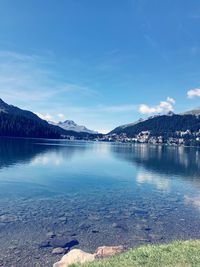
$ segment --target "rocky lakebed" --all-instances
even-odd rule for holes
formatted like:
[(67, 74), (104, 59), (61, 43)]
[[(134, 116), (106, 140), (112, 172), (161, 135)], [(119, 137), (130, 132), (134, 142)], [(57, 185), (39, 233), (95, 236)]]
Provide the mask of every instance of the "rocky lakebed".
[(1, 156), (0, 161), (0, 267), (52, 267), (54, 263), (59, 261), (69, 250), (80, 249), (88, 253), (94, 253), (99, 246), (122, 246), (127, 249), (144, 244), (163, 243), (177, 240), (200, 239), (200, 203), (199, 192), (200, 188), (199, 171), (199, 151), (195, 149), (177, 148), (141, 145), (129, 146), (131, 145), (100, 143), (39, 140), (25, 140), (3, 139), (0, 143)]
[(110, 246), (123, 245), (126, 249), (146, 243), (159, 243), (166, 242), (175, 238), (180, 239), (187, 239), (193, 235), (197, 239), (198, 221), (196, 219), (196, 230), (194, 220), (192, 225), (189, 229), (190, 220), (181, 215), (181, 209), (177, 213), (177, 208), (179, 204), (179, 197), (172, 199), (176, 205), (171, 207), (161, 200), (157, 211), (150, 208), (148, 200), (141, 203), (139, 198), (134, 201), (131, 196), (131, 192), (127, 193), (127, 198), (120, 202), (120, 191), (117, 196), (111, 190), (107, 196), (103, 195), (97, 197), (96, 193), (84, 195), (77, 194), (47, 198), (20, 198), (1, 201), (0, 226), (0, 267), (6, 267), (10, 266), (17, 267), (52, 267), (55, 262), (59, 261), (66, 252), (73, 248), (80, 248), (87, 252), (94, 252), (97, 247), (105, 245)]

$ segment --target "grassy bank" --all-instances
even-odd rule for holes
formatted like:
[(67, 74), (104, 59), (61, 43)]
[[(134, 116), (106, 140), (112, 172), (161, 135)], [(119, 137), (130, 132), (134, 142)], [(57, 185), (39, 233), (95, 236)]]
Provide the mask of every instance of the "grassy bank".
[(69, 267), (113, 267), (200, 267), (200, 241), (176, 241), (170, 244), (160, 245), (149, 245), (130, 250), (117, 256), (101, 260), (96, 261), (91, 263), (80, 265), (73, 265)]

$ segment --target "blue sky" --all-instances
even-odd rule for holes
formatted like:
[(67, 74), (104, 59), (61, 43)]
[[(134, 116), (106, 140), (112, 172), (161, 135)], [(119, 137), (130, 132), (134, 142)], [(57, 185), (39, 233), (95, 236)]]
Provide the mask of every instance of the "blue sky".
[(200, 106), (200, 0), (168, 0), (164, 1), (156, 0), (67, 0), (27, 0), (0, 0), (0, 96), (7, 102), (33, 111), (48, 119), (56, 121), (67, 119), (71, 119), (90, 128), (104, 132), (110, 130), (119, 125), (134, 121), (141, 117), (172, 110), (179, 112)]

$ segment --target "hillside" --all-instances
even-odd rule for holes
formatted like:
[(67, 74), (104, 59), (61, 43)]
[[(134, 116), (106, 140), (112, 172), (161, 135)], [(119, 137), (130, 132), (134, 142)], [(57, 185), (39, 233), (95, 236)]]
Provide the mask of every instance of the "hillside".
[(200, 107), (192, 110), (190, 110), (180, 114), (181, 115), (194, 115), (199, 116), (200, 114)]
[(47, 138), (60, 138), (61, 135), (60, 130), (50, 125), (44, 120), (40, 119), (37, 115), (32, 112), (25, 110), (19, 108), (8, 104), (6, 103), (1, 99), (0, 100), (0, 136), (20, 137), (24, 137)]
[[(28, 119), (30, 119), (41, 122), (41, 119), (35, 114), (33, 112), (21, 109), (12, 105), (10, 105), (6, 103), (0, 98), (0, 114), (5, 113), (14, 115), (18, 116), (22, 116)], [(44, 119), (43, 122), (45, 122)]]
[(91, 134), (84, 132), (78, 132), (70, 130), (66, 130), (58, 126), (49, 124), (47, 121), (41, 119), (37, 115), (30, 111), (24, 110), (6, 103), (0, 98), (0, 136), (19, 137), (45, 138), (51, 138), (55, 139), (63, 137), (72, 136), (78, 138), (87, 138)]
[(135, 123), (124, 126), (120, 126), (116, 128), (107, 135), (104, 139), (110, 141), (131, 142), (146, 143), (157, 144), (155, 143), (164, 144), (177, 145), (196, 146), (200, 146), (200, 115), (182, 114), (176, 114), (170, 113), (166, 115), (158, 115), (147, 119), (142, 121), (141, 120)]
[(119, 126), (109, 133), (112, 134), (119, 134), (126, 133), (128, 137), (133, 137), (143, 131), (150, 131), (151, 135), (156, 136), (171, 136), (178, 131), (182, 131), (184, 132), (188, 130), (192, 132), (194, 132), (199, 131), (200, 127), (200, 117), (193, 115), (178, 115), (174, 114), (172, 115), (164, 115), (153, 117), (143, 121), (140, 121), (132, 125), (128, 125), (125, 127)]

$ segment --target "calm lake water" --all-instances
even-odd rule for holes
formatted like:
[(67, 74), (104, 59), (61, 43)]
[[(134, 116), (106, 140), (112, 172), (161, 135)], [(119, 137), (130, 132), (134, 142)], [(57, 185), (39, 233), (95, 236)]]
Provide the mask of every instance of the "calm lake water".
[(52, 247), (65, 246), (72, 247), (76, 245), (86, 251), (94, 251), (99, 245), (123, 245), (128, 248), (142, 244), (168, 242), (175, 239), (200, 239), (200, 150), (192, 148), (121, 144), (84, 142), (73, 142), (53, 140), (35, 140), (11, 139), (1, 138), (0, 144), (0, 266), (11, 267), (51, 266), (63, 255), (52, 255)]

